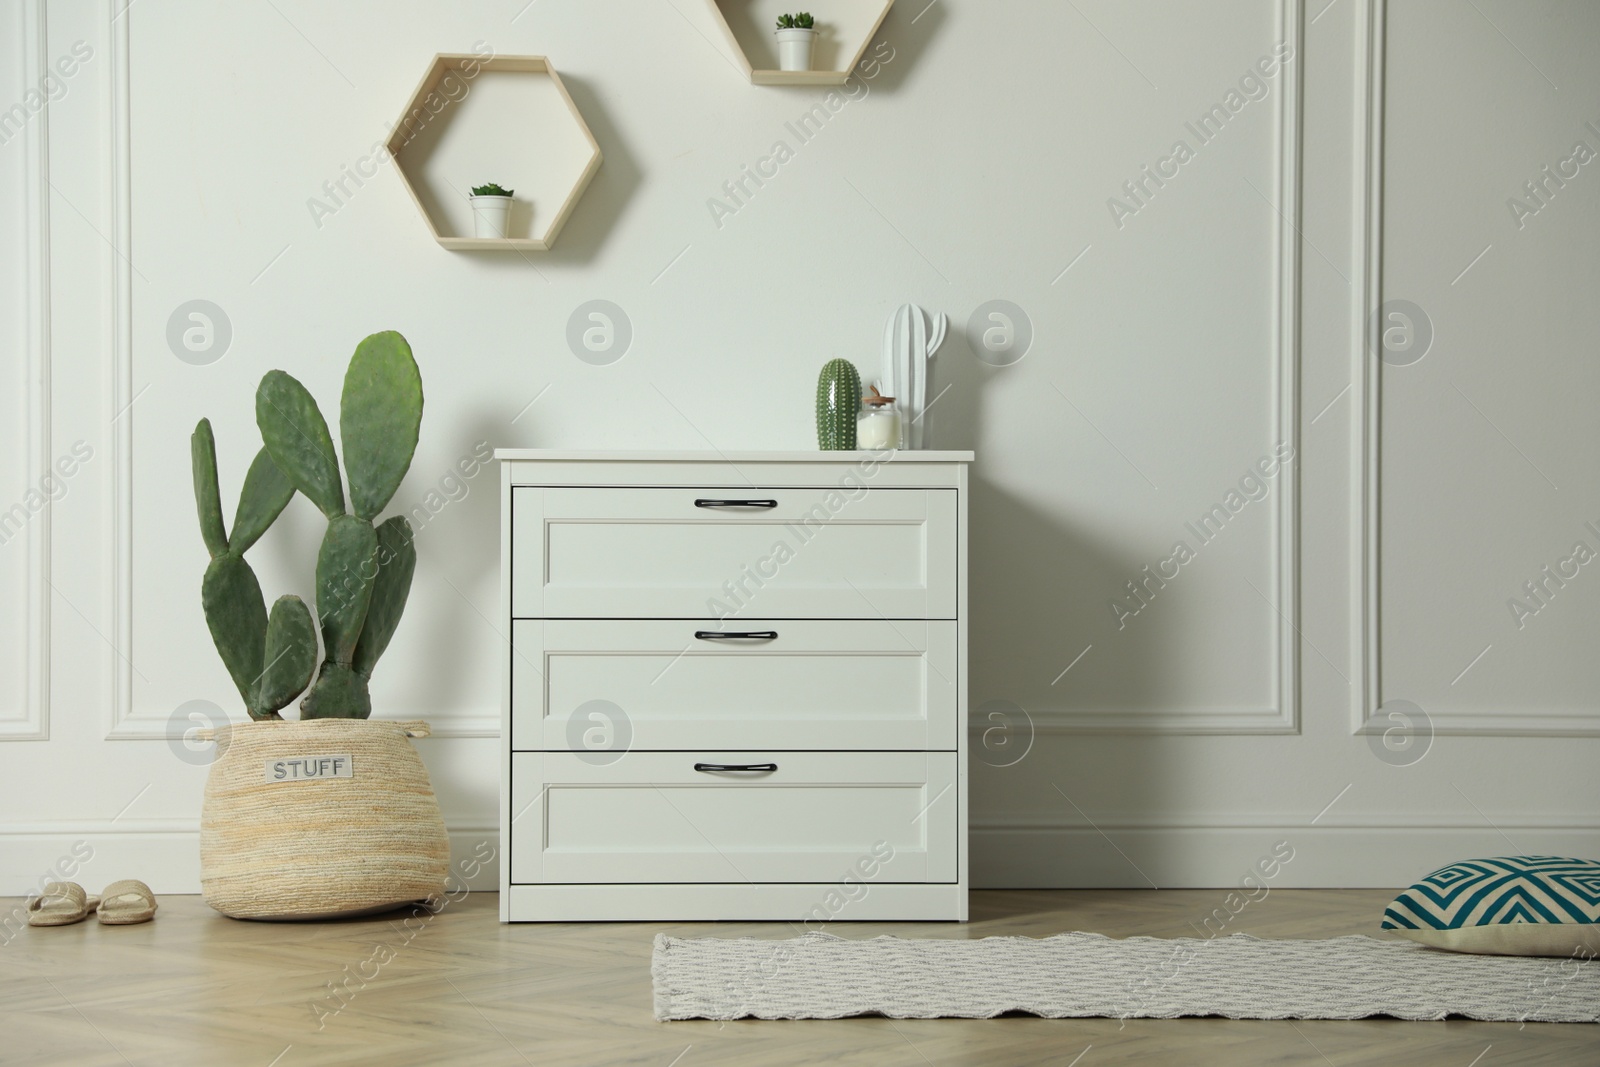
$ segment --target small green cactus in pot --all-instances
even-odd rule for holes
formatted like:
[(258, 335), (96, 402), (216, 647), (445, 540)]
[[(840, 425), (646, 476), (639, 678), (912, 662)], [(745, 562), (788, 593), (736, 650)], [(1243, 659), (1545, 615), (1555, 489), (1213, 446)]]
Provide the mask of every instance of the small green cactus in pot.
[(861, 404), (861, 383), (859, 373), (852, 363), (842, 358), (835, 358), (826, 363), (819, 374), (816, 398), (816, 416), (819, 450), (856, 450), (857, 418)]

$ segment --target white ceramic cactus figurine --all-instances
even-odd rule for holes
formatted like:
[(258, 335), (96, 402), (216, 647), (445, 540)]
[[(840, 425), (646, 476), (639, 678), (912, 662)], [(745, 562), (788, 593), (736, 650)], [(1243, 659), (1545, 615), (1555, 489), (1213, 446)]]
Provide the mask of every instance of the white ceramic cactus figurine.
[(946, 337), (948, 321), (944, 312), (931, 317), (917, 305), (904, 304), (891, 316), (885, 331), (882, 392), (897, 397), (901, 408), (901, 448), (924, 448), (927, 441), (925, 412), (928, 404), (927, 389), (930, 362)]

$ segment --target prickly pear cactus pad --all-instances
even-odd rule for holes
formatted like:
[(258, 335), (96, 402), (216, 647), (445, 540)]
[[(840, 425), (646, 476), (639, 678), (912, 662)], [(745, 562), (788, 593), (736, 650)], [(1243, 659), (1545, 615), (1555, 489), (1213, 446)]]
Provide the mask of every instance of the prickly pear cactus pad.
[(822, 450), (853, 450), (857, 448), (856, 427), (861, 401), (861, 382), (856, 368), (847, 360), (836, 358), (825, 364), (820, 372), (817, 389), (816, 408), (818, 447)]
[(242, 699), (254, 718), (263, 717), (254, 713), (255, 688), (262, 671), (269, 616), (256, 574), (243, 557), (224, 552), (213, 558), (206, 569), (202, 583), (202, 605), (213, 641)]
[(256, 405), (257, 422), (266, 448), (279, 469), (292, 484), (331, 519), (345, 512), (343, 488), (330, 433), (315, 400), (303, 384), (281, 370), (271, 370), (264, 376), (257, 390)]
[(224, 527), (217, 471), (215, 441), (209, 421), (201, 418), (191, 439), (192, 473), (201, 532), (211, 558), (202, 581), (202, 606), (213, 641), (252, 719), (279, 719), (279, 711), (310, 684), (318, 646), (307, 608), (294, 597), (281, 598), (269, 619), (258, 580), (244, 555), (285, 508), (295, 491), (264, 448), (258, 453), (244, 481), (231, 535)]
[(281, 709), (290, 703), (306, 689), (316, 668), (318, 647), (316, 628), (309, 608), (298, 596), (284, 595), (277, 600), (271, 611), (265, 632), (264, 661), (256, 682), (255, 705), (262, 708)]
[[(374, 526), (378, 513), (389, 504), (411, 464), (419, 438), (423, 404), (421, 375), (407, 341), (389, 330), (363, 339), (348, 365), (340, 407), (343, 476), (328, 425), (314, 398), (302, 383), (279, 369), (267, 372), (256, 391), (256, 419), (264, 445), (246, 475), (231, 534), (225, 527), (218, 484), (215, 443), (209, 421), (201, 420), (191, 440), (192, 475), (201, 534), (212, 560), (203, 580), (202, 601), (214, 642), (253, 719), (272, 719), (302, 691), (301, 718), (367, 718), (372, 711), (367, 679), (395, 633), (408, 596), (416, 561), (410, 525), (400, 515)], [(270, 527), (298, 490), (329, 519), (315, 568), (318, 623), (305, 603), (290, 595), (277, 600), (269, 617), (259, 583), (242, 556)], [(316, 665), (320, 627), (323, 660)]]
[(368, 336), (358, 347), (349, 364), (341, 400), (340, 429), (352, 508), (361, 519), (372, 522), (393, 497), (410, 465), (418, 442), (423, 409), (421, 376), (406, 340), (397, 332), (389, 331)]

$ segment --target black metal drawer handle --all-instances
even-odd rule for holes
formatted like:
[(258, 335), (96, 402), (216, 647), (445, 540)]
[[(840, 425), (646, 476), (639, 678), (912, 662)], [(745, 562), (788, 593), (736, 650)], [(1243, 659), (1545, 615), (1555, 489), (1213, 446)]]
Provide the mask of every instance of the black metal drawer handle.
[(693, 764), (693, 769), (698, 772), (752, 772), (769, 773), (778, 771), (778, 765), (774, 763), (733, 765), (700, 763)]
[(763, 631), (729, 632), (697, 630), (694, 635), (695, 639), (706, 640), (731, 640), (736, 639), (765, 640), (775, 640), (779, 636), (777, 631)]
[(716, 499), (699, 498), (694, 501), (696, 508), (740, 508), (771, 509), (778, 507), (778, 501), (774, 499)]

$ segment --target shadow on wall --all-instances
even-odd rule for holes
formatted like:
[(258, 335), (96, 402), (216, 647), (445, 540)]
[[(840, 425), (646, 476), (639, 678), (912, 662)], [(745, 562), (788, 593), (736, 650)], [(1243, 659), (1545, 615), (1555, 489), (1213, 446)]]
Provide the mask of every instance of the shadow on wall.
[(911, 4), (892, 7), (874, 41), (887, 44), (893, 49), (891, 61), (876, 55), (877, 44), (870, 44), (863, 61), (877, 59), (878, 72), (872, 81), (873, 91), (894, 93), (898, 91), (919, 61), (920, 54), (925, 52), (947, 18), (946, 8), (935, 0), (911, 0)]
[[(1119, 632), (1108, 609), (1103, 624), (1069, 622), (1068, 605), (1099, 605), (1106, 601), (1107, 574), (1133, 573), (1131, 557), (1121, 547), (1090, 536), (1062, 516), (1042, 509), (1025, 493), (987, 478), (980, 458), (973, 473), (970, 492), (969, 607), (969, 714), (973, 812), (978, 817), (1016, 810), (1018, 794), (1033, 796), (1035, 804), (1059, 807), (1060, 823), (1086, 825), (1104, 811), (1105, 798), (1079, 789), (1086, 755), (1072, 735), (1038, 733), (1040, 723), (1064, 711), (1090, 713), (1181, 704), (1166, 680), (1162, 664), (1182, 654), (1180, 628), (1167, 626)], [(1170, 738), (1132, 736), (1092, 750), (1100, 760), (1110, 752), (1124, 753), (1117, 791), (1156, 811), (1183, 805), (1167, 764)], [(1069, 464), (1048, 465), (1057, 477), (1071, 477)], [(1144, 881), (1130, 873), (1129, 885), (1142, 886)]]
[[(1043, 457), (1021, 478), (993, 479), (982, 443), (1005, 430), (986, 430), (985, 389), (994, 376), (1017, 371), (984, 363), (974, 355), (965, 334), (953, 327), (948, 341), (930, 366), (929, 395), (937, 399), (926, 417), (929, 439), (939, 448), (974, 450), (978, 454), (970, 475), (969, 617), (971, 621), (972, 707), (992, 698), (1012, 699), (1030, 711), (1070, 708), (1085, 712), (1121, 707), (1156, 707), (1181, 701), (1157, 667), (1183, 652), (1176, 642), (1178, 627), (1137, 621), (1122, 631), (1107, 604), (1148, 562), (1125, 544), (1094, 536), (1073, 524), (1070, 514), (1041, 510), (1034, 496), (1017, 487), (1036, 477), (1070, 480), (1073, 476), (1072, 456)], [(1072, 676), (1082, 670), (1096, 679), (1097, 698), (1075, 697)], [(1085, 660), (1064, 678), (1057, 675), (1089, 644), (1108, 654)], [(1047, 666), (1037, 677), (1019, 669), (1028, 664)], [(1085, 499), (1080, 505), (1086, 511), (1096, 504)]]
[(436, 589), (439, 604), (455, 603), (457, 609), (407, 618), (406, 623), (420, 631), (420, 647), (427, 649), (435, 669), (416, 673), (410, 698), (420, 707), (455, 707), (463, 691), (472, 689), (460, 674), (479, 658), (481, 648), (498, 645), (505, 637), (491, 622), (499, 612), (495, 599), (471, 605), (462, 600), (473, 590), (495, 590), (499, 565), (499, 466), (491, 454), (504, 435), (505, 419), (498, 414), (481, 409), (459, 420), (452, 443), (432, 469), (418, 465), (416, 482), (401, 489), (415, 532), (419, 559), (418, 581), (450, 584)]
[[(585, 79), (562, 73), (563, 82), (601, 150), (602, 162), (584, 195), (573, 210), (554, 246), (548, 252), (531, 254), (535, 265), (546, 262), (559, 266), (588, 263), (593, 260), (607, 236), (621, 217), (627, 203), (641, 183), (642, 173), (638, 161), (629, 150), (604, 104)], [(515, 256), (501, 256), (505, 269), (524, 269), (528, 265)]]
[[(562, 72), (562, 81), (601, 149), (603, 162), (550, 251), (530, 256), (534, 265), (566, 266), (591, 262), (642, 182), (643, 173), (636, 157), (630, 152), (602, 100), (585, 78)], [(862, 62), (874, 65), (870, 75), (871, 92), (895, 92), (903, 84), (914, 62), (943, 24), (948, 14), (935, 2), (918, 14), (892, 9), (874, 40), (893, 48), (890, 62), (876, 53), (877, 45), (870, 43)], [(493, 270), (524, 270), (529, 264), (518, 256), (483, 257)], [(765, 87), (752, 91), (817, 95), (816, 87)], [(751, 17), (747, 11), (727, 10), (738, 5), (729, 5), (723, 10), (731, 23)], [(820, 51), (817, 66), (826, 67), (833, 61)]]
[[(973, 770), (973, 811), (980, 814), (1013, 808), (1016, 780), (1006, 776), (1022, 773), (1043, 795), (1052, 793), (1049, 782), (1069, 770), (1060, 757), (1061, 735), (1041, 741), (1033, 730), (1039, 720), (1064, 711), (1087, 713), (1181, 705), (1184, 694), (1174, 692), (1161, 665), (1183, 656), (1182, 628), (1155, 617), (1121, 629), (1106, 603), (1122, 579), (1136, 577), (1145, 562), (1127, 547), (1075, 524), (1071, 514), (1044, 509), (1017, 477), (997, 481), (986, 461), (982, 442), (1001, 431), (990, 429), (984, 391), (994, 376), (1015, 372), (979, 361), (960, 332), (955, 332), (934, 362), (929, 395), (942, 396), (928, 414), (928, 430), (937, 448), (974, 449), (978, 455), (969, 476), (969, 720)], [(1141, 755), (1125, 771), (1139, 779), (1131, 788), (1154, 808), (1165, 803), (1169, 776), (1153, 758), (1162, 748), (1131, 737)], [(1027, 477), (1073, 478), (1072, 457), (1041, 458)], [(1067, 799), (1061, 798), (1064, 822), (1081, 821)], [(1072, 795), (1070, 780), (1061, 786)]]

